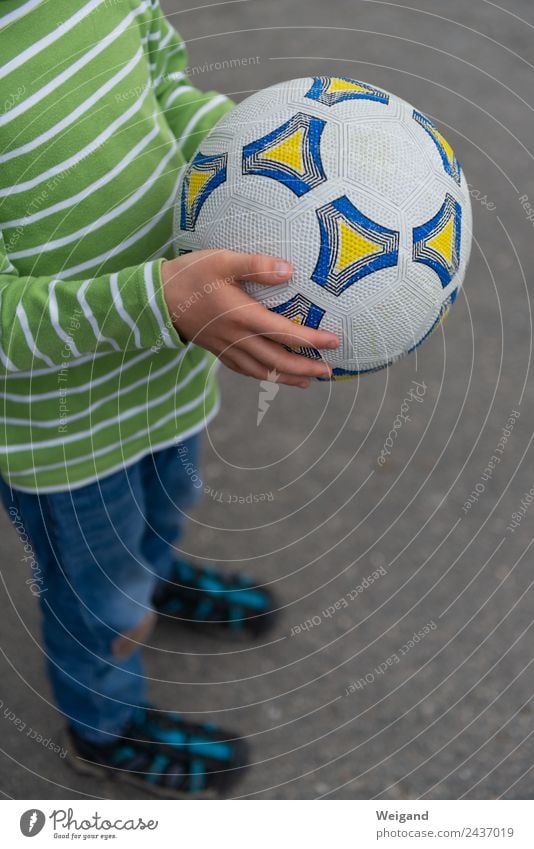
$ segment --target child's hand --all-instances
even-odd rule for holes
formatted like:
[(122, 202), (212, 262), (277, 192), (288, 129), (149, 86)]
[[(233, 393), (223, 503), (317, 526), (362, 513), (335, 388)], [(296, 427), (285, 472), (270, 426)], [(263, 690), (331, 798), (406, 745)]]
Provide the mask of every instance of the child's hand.
[(162, 270), (165, 297), (174, 326), (183, 339), (193, 342), (216, 354), (226, 366), (239, 373), (262, 380), (267, 379), (269, 373), (276, 369), (278, 381), (293, 386), (308, 387), (310, 377), (330, 376), (331, 368), (326, 363), (287, 351), (282, 345), (310, 347), (320, 349), (339, 347), (340, 341), (334, 334), (297, 325), (286, 318), (269, 310), (249, 296), (240, 285), (243, 281), (252, 281), (269, 285), (286, 282), (292, 274), (292, 266), (283, 260), (263, 255), (252, 255), (223, 250), (206, 250), (187, 254), (163, 263)]

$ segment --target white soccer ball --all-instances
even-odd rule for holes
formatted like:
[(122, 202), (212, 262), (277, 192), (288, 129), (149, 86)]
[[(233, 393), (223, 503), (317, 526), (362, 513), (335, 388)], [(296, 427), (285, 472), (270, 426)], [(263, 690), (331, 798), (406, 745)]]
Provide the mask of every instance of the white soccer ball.
[(431, 121), (403, 100), (379, 88), (345, 77), (317, 76), (280, 83), (252, 95), (223, 117), (206, 137), (182, 176), (175, 213), (175, 248), (177, 253), (200, 249), (224, 249), (281, 256), (293, 263), (296, 272), (286, 286), (247, 285), (248, 292), (270, 309), (304, 325), (336, 332), (343, 342), (338, 351), (319, 353), (311, 348), (297, 351), (313, 358), (322, 356), (334, 366), (333, 379), (344, 379), (387, 366), (418, 346), (446, 315), (464, 279), (472, 242), (472, 217), (468, 186), (454, 151)]

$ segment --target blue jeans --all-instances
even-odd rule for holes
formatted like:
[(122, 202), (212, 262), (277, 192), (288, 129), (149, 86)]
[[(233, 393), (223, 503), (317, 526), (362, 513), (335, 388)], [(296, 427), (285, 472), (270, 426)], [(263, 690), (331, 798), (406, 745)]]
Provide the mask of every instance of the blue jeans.
[(38, 584), (43, 623), (43, 638), (51, 682), (57, 704), (71, 726), (86, 739), (108, 743), (129, 723), (135, 707), (146, 701), (146, 685), (140, 649), (155, 620), (150, 600), (159, 581), (167, 579), (175, 556), (174, 546), (180, 537), (188, 509), (202, 492), (198, 475), (199, 435), (181, 444), (150, 454), (131, 466), (80, 488), (56, 493), (33, 494), (10, 489), (0, 477), (0, 492), (5, 506), (19, 533), (28, 536), (40, 571)]

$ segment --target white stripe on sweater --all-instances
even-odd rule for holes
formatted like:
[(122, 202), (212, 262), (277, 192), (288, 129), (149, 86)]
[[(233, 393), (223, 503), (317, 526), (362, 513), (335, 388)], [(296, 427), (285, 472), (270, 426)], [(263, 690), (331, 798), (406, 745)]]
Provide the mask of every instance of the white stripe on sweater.
[(5, 125), (29, 110), (66, 82), (98, 56), (124, 32), (139, 10), (132, 12), (111, 32), (107, 35), (66, 69), (24, 100), (0, 117), (0, 127)]
[(26, 15), (38, 6), (42, 4), (44, 0), (28, 0), (23, 5), (1, 17), (0, 18), (0, 28), (5, 27), (13, 23), (17, 20)]
[[(126, 463), (122, 460), (105, 471), (106, 476), (134, 464), (144, 456), (179, 443), (204, 430), (207, 425), (217, 414), (220, 408), (220, 402), (218, 398), (208, 413), (198, 422), (184, 431), (173, 435), (172, 439), (166, 439), (162, 442), (151, 443), (149, 437), (147, 445), (135, 454), (127, 459)], [(172, 416), (166, 415), (148, 429), (143, 429), (128, 437), (123, 438), (121, 442), (92, 451), (91, 454), (68, 459), (68, 468), (80, 463), (91, 461), (142, 437), (150, 436), (154, 430), (165, 425)], [(14, 487), (18, 490), (32, 493), (37, 492), (48, 493), (75, 490), (102, 478), (104, 474), (95, 474), (69, 485), (64, 483), (59, 485), (51, 486), (39, 485), (38, 490), (18, 484)], [(34, 467), (24, 472), (9, 472), (9, 480), (23, 476), (31, 476), (35, 473), (67, 468), (66, 462)], [(205, 402), (206, 396), (211, 389), (211, 385), (197, 400), (196, 407)]]
[(148, 263), (145, 265), (144, 276), (145, 284), (149, 306), (154, 314), (160, 328), (161, 335), (166, 346), (175, 349), (176, 345), (172, 338), (158, 305), (156, 295), (154, 283), (154, 263)]
[(122, 319), (130, 328), (134, 336), (135, 344), (138, 349), (142, 347), (139, 329), (124, 307), (118, 284), (118, 274), (115, 273), (110, 276), (110, 286), (114, 305), (119, 315)]
[[(147, 385), (149, 380), (151, 381), (176, 368), (177, 362), (173, 360), (166, 363), (158, 369), (149, 373), (145, 374), (139, 379), (128, 385), (122, 386), (111, 394), (99, 399), (84, 409), (74, 414), (61, 417), (61, 425), (68, 425), (75, 421), (91, 415), (98, 409), (107, 403), (114, 401), (118, 398), (125, 395), (141, 386)], [(11, 417), (3, 417), (3, 421), (9, 424), (15, 425), (35, 427), (53, 429), (57, 428), (58, 424), (58, 419), (47, 420), (35, 419), (29, 415), (23, 418)], [(70, 388), (66, 394), (70, 395)], [(54, 397), (58, 396), (57, 390)], [(180, 358), (183, 358), (183, 351)]]
[(181, 134), (178, 140), (182, 148), (186, 143), (193, 130), (200, 121), (214, 108), (224, 103), (228, 102), (228, 98), (224, 95), (217, 95), (204, 104), (192, 117)]
[[(171, 389), (156, 398), (126, 410), (120, 415), (115, 414), (111, 417), (97, 423), (92, 427), (74, 434), (62, 435), (61, 440), (63, 444), (75, 442), (88, 437), (93, 438), (95, 434), (108, 427), (120, 425), (139, 414), (145, 412), (159, 405), (180, 391), (204, 369), (209, 359), (205, 357), (191, 369), (183, 380), (173, 385)], [(17, 451), (34, 450), (50, 447), (58, 447), (58, 436), (51, 439), (19, 444), (12, 444), (8, 446), (0, 445), (0, 454), (8, 455)], [(178, 407), (173, 409), (169, 418), (188, 412), (198, 404), (198, 397)]]
[(32, 44), (7, 63), (0, 67), (0, 79), (2, 79), (25, 64), (28, 60), (34, 57), (58, 40), (72, 29), (92, 12), (95, 8), (107, 0), (90, 0), (87, 4), (76, 12), (74, 15), (62, 23), (51, 32)]
[[(61, 272), (56, 275), (59, 279), (68, 279), (86, 271), (91, 268), (94, 268), (123, 252), (136, 243), (158, 225), (162, 218), (167, 215), (174, 202), (174, 201), (179, 180), (174, 185), (173, 190), (164, 203), (160, 212), (156, 215), (151, 217), (147, 223), (128, 238), (124, 240), (113, 248), (93, 258)], [(172, 237), (167, 244), (173, 243)]]
[(150, 191), (165, 169), (168, 163), (177, 152), (177, 146), (174, 142), (165, 157), (161, 159), (156, 169), (146, 182), (124, 201), (102, 216), (69, 235), (37, 245), (27, 249), (10, 253), (10, 259), (16, 259), (30, 257), (60, 248), (84, 238), (112, 221), (136, 204), (140, 200)]
[(161, 40), (158, 49), (162, 49), (166, 47), (166, 46), (172, 38), (174, 36), (175, 32), (173, 28), (169, 27), (169, 31), (167, 33)]
[(93, 330), (95, 337), (98, 342), (106, 342), (112, 346), (116, 351), (120, 351), (120, 347), (114, 339), (110, 337), (104, 336), (101, 332), (95, 317), (85, 297), (86, 292), (91, 283), (91, 280), (86, 280), (79, 288), (77, 292), (77, 299), (84, 314), (84, 316)]
[(41, 134), (34, 137), (24, 145), (11, 149), (6, 154), (0, 154), (0, 164), (27, 153), (35, 149), (56, 136), (76, 121), (97, 103), (136, 67), (143, 55), (143, 51), (140, 48), (130, 62), (108, 80), (88, 98), (62, 120)]
[[(0, 359), (5, 368), (9, 371), (16, 371), (17, 369), (13, 362), (10, 359), (4, 351), (2, 346), (0, 344)], [(4, 289), (0, 289), (0, 312), (1, 308), (3, 293)]]
[[(113, 355), (113, 352), (101, 352), (87, 355), (75, 360), (67, 360), (62, 364), (54, 365), (48, 368), (44, 368), (36, 369), (32, 368), (28, 370), (17, 370), (17, 374), (9, 374), (3, 375), (3, 379), (12, 381), (30, 379), (44, 375), (49, 375), (61, 371), (66, 368), (75, 368), (93, 360)], [(0, 397), (3, 395), (0, 391)]]
[[(123, 376), (126, 371), (139, 362), (153, 355), (152, 349), (146, 349), (140, 354), (136, 353), (129, 359), (123, 355), (121, 365), (97, 378), (93, 378), (85, 383), (78, 385), (69, 385), (69, 394), (80, 394), (108, 381), (119, 374)], [(26, 404), (36, 403), (51, 398), (57, 398), (57, 389), (49, 392), (20, 394), (1, 391), (0, 397)], [(41, 370), (41, 373), (51, 374), (56, 371), (75, 366), (82, 361), (86, 362), (88, 358), (83, 357), (76, 361), (70, 360), (56, 369)], [(94, 355), (93, 360), (109, 354), (104, 354)], [(17, 376), (22, 379), (24, 373), (20, 372)], [(36, 372), (32, 372), (29, 376), (33, 376)], [(8, 378), (14, 375), (7, 375)]]
[(176, 55), (180, 53), (185, 52), (186, 46), (185, 42), (181, 41), (177, 46), (168, 51), (166, 58), (167, 62)]
[(73, 356), (79, 358), (81, 355), (74, 342), (71, 335), (67, 334), (60, 325), (58, 307), (55, 289), (59, 282), (58, 280), (53, 280), (48, 284), (49, 306), (49, 312), (51, 324), (59, 338), (63, 341)]
[(18, 318), (23, 331), (29, 349), (33, 356), (43, 361), (53, 368), (54, 365), (53, 361), (48, 356), (44, 354), (38, 349), (31, 331), (25, 310), (21, 302), (19, 302), (16, 308), (16, 315)]
[(120, 115), (97, 137), (75, 154), (32, 179), (15, 185), (0, 189), (0, 198), (27, 191), (78, 164), (102, 146), (115, 132), (141, 109), (147, 96), (151, 90), (148, 82), (144, 91), (139, 99), (127, 111)]
[(182, 95), (189, 91), (195, 91), (195, 87), (188, 85), (184, 85), (171, 92), (169, 97), (165, 99), (164, 108), (165, 110)]
[(30, 224), (63, 210), (73, 208), (99, 189), (106, 185), (123, 172), (130, 165), (158, 134), (159, 130), (156, 117), (154, 114), (154, 125), (147, 135), (142, 138), (114, 168), (107, 172), (98, 180), (88, 186), (78, 193), (67, 198), (51, 206), (25, 217), (8, 221), (2, 224), (4, 232), (9, 229)]

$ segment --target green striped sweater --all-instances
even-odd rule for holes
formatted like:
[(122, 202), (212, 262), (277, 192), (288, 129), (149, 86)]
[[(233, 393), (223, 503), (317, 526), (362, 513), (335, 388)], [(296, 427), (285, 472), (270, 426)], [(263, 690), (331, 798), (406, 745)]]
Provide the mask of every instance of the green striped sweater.
[(233, 105), (222, 95), (198, 92), (186, 79), (186, 47), (162, 13), (158, 0), (1, 0), (0, 13), (0, 356), (2, 404), (1, 474), (15, 489), (53, 491), (82, 486), (150, 452), (199, 431), (216, 411), (218, 402), (212, 356), (198, 347), (183, 344), (170, 321), (163, 295), (160, 271), (163, 257), (172, 257), (172, 210), (180, 169), (215, 122)]

